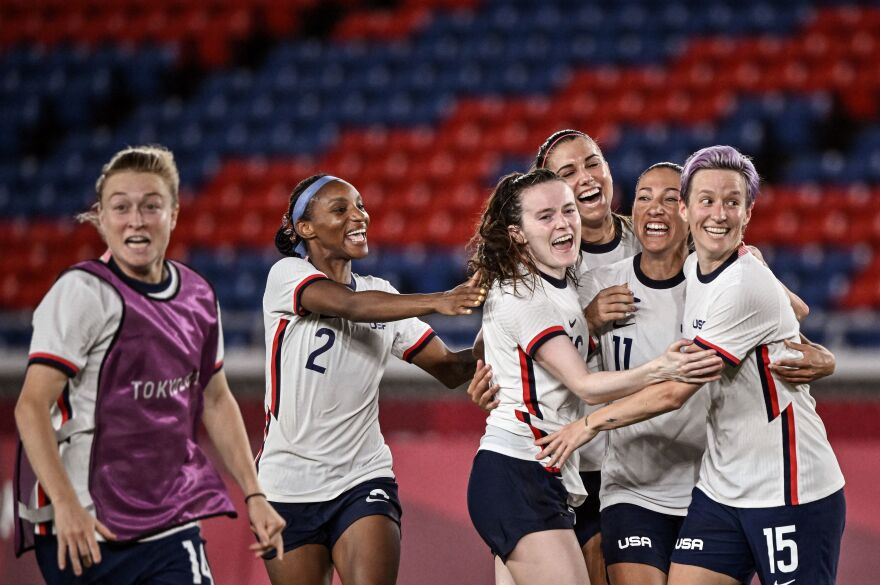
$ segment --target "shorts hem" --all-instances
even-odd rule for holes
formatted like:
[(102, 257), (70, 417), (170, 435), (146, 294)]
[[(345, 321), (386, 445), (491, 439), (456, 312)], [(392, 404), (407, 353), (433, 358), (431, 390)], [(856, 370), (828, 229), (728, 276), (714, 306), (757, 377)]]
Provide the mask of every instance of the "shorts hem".
[(698, 562), (691, 561), (687, 562), (683, 561), (679, 561), (672, 558), (670, 564), (670, 566), (674, 564), (694, 566), (727, 576), (737, 580), (741, 583), (746, 583), (750, 581), (754, 572), (750, 571), (747, 575), (735, 575), (730, 572), (711, 566), (707, 566)]
[[(650, 566), (656, 568), (665, 574), (668, 575), (671, 563), (667, 563), (665, 567), (664, 567), (659, 559), (651, 559), (656, 562), (649, 561), (645, 559), (626, 559), (612, 560), (606, 559), (605, 563), (606, 567), (618, 564), (625, 564), (623, 563), (636, 564)], [(679, 564), (685, 564), (684, 562)]]
[(575, 526), (576, 537), (579, 545), (582, 548), (593, 538), (597, 535), (601, 534), (601, 527), (597, 521), (594, 528), (588, 531), (583, 531), (579, 532)]
[(534, 530), (530, 529), (525, 530), (519, 535), (506, 552), (500, 552), (494, 547), (490, 547), (492, 553), (501, 558), (502, 562), (506, 563), (509, 557), (518, 544), (521, 539), (530, 534), (546, 531), (555, 530), (570, 530), (571, 528), (570, 524), (566, 522), (559, 522), (559, 526), (547, 525), (552, 523), (543, 524), (535, 529)]
[(397, 525), (399, 530), (402, 530), (401, 521), (389, 513), (381, 511), (375, 511), (351, 519), (351, 521), (346, 523), (339, 532), (339, 536), (335, 538), (331, 538), (329, 548), (332, 552), (332, 549), (348, 528), (349, 528), (356, 522), (364, 518), (372, 516), (383, 516), (392, 520)]

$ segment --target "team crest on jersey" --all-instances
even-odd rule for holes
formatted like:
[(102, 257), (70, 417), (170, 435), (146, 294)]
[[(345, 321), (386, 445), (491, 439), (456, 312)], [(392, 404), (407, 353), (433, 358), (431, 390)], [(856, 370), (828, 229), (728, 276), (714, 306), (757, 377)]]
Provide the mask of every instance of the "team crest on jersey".
[(693, 328), (695, 329), (702, 330), (703, 325), (707, 322), (706, 321), (702, 319), (695, 319), (692, 324)]
[(380, 323), (372, 322), (374, 323), (369, 323), (371, 329), (378, 330), (384, 330), (386, 327), (386, 323)]

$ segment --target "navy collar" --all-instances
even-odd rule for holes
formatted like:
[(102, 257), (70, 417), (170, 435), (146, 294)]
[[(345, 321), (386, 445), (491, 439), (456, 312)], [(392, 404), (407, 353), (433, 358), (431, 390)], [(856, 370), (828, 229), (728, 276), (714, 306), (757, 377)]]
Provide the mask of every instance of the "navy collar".
[(696, 268), (696, 276), (700, 282), (706, 284), (711, 282), (719, 276), (722, 272), (736, 261), (739, 257), (740, 248), (738, 246), (721, 265), (710, 273), (703, 275), (701, 272), (698, 261)]
[(133, 289), (144, 295), (156, 295), (165, 292), (172, 283), (173, 278), (172, 273), (172, 268), (168, 266), (167, 261), (163, 262), (163, 266), (168, 274), (161, 282), (154, 284), (132, 278), (124, 273), (115, 261), (115, 259), (111, 256), (107, 264), (110, 269), (126, 284)]
[(564, 277), (561, 279), (556, 278), (543, 272), (538, 269), (538, 275), (546, 281), (556, 288), (561, 289), (565, 289), (567, 286), (567, 279)]
[(621, 224), (621, 220), (616, 217), (613, 217), (614, 231), (614, 236), (612, 240), (603, 244), (594, 244), (581, 241), (580, 248), (582, 252), (590, 254), (601, 254), (610, 252), (616, 249), (622, 240), (623, 232), (623, 227)]
[(640, 269), (640, 261), (642, 254), (641, 252), (633, 257), (633, 266), (636, 277), (643, 285), (653, 289), (667, 289), (675, 287), (685, 280), (685, 276), (682, 269), (675, 275), (668, 279), (656, 280), (649, 277)]

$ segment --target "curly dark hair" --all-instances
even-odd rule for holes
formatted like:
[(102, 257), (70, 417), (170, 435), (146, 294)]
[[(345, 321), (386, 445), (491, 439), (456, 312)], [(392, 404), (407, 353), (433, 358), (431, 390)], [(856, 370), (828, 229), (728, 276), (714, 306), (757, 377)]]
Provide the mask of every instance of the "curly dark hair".
[[(488, 200), (484, 209), (478, 229), (468, 245), (471, 255), (467, 265), (470, 274), (481, 271), (482, 279), (488, 286), (492, 286), (496, 281), (502, 283), (512, 283), (515, 291), (518, 283), (522, 282), (529, 288), (530, 279), (526, 279), (527, 274), (535, 275), (539, 272), (528, 250), (528, 244), (516, 241), (511, 235), (508, 226), (522, 226), (522, 213), (521, 194), (528, 188), (552, 181), (564, 181), (553, 172), (545, 169), (536, 169), (525, 174), (519, 173), (512, 173), (501, 178)], [(574, 284), (578, 283), (573, 266), (566, 269), (566, 278)], [(527, 272), (523, 273), (523, 266)]]
[[(311, 185), (326, 175), (326, 173), (320, 173), (311, 176), (303, 180), (295, 186), (290, 196), (286, 210), (282, 217), (281, 224), (275, 235), (274, 242), (276, 247), (281, 254), (285, 256), (299, 256), (295, 249), (302, 240), (302, 239), (296, 231), (291, 218), (292, 211), (300, 195)], [(302, 219), (309, 220), (312, 205), (310, 201), (302, 215)]]

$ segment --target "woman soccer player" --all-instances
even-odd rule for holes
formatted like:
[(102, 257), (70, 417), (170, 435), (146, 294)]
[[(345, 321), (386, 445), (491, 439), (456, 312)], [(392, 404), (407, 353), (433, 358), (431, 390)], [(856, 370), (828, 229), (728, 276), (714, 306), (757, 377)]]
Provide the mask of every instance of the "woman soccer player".
[(422, 295), (399, 295), (386, 280), (352, 273), (351, 261), (367, 256), (369, 217), (359, 193), (351, 184), (329, 175), (315, 175), (299, 183), (292, 193), (276, 237), (276, 246), (285, 256), (270, 269), (263, 301), (266, 342), (266, 434), (258, 461), (259, 477), (273, 506), (288, 522), (283, 534), (285, 558), (266, 555), (266, 565), (272, 584), (329, 584), (334, 566), (343, 583), (382, 585), (396, 582), (400, 552), (400, 508), (390, 452), (378, 426), (378, 386), (390, 355), (417, 365), (451, 388), (470, 380), (475, 367), (471, 349), (452, 353), (426, 324), (415, 317), (431, 313), (468, 314), (485, 299), (476, 276), (450, 292)]
[[(756, 571), (762, 583), (803, 581), (822, 585), (834, 583), (845, 516), (842, 475), (806, 384), (791, 383), (771, 362), (799, 357), (791, 345), (800, 339), (798, 323), (787, 293), (761, 261), (742, 246), (742, 238), (758, 189), (758, 176), (750, 160), (731, 147), (717, 146), (700, 150), (689, 158), (682, 173), (680, 213), (689, 223), (697, 252), (685, 262), (686, 296), (682, 319), (684, 332), (697, 346), (715, 348), (728, 366), (719, 381), (707, 384), (707, 443), (692, 500), (673, 553), (668, 582), (674, 585), (729, 585), (746, 582)], [(572, 449), (593, 437), (599, 431), (630, 425), (682, 407), (700, 386), (672, 382), (659, 384), (592, 413), (584, 425), (570, 426), (559, 434), (538, 440), (553, 463), (561, 463)]]
[(487, 429), (474, 462), (468, 489), (469, 510), (475, 526), (499, 561), (505, 563), (516, 583), (583, 583), (589, 580), (581, 551), (573, 530), (574, 515), (567, 505), (580, 503), (586, 494), (574, 461), (560, 470), (534, 462), (534, 439), (557, 429), (578, 417), (580, 398), (594, 404), (627, 395), (658, 379), (711, 378), (721, 364), (711, 353), (681, 354), (682, 343), (673, 344), (662, 357), (626, 372), (589, 374), (585, 364), (588, 330), (573, 283), (580, 236), (580, 218), (571, 188), (551, 171), (537, 169), (525, 175), (515, 174), (502, 178), (488, 202), (475, 243), (472, 267), (480, 272), (491, 286), (482, 318), (486, 360), (491, 364), (500, 388), (500, 406), (489, 414)]
[(178, 173), (171, 152), (159, 147), (133, 147), (119, 152), (104, 166), (97, 182), (95, 211), (83, 217), (95, 223), (110, 250), (103, 259), (80, 262), (61, 275), (36, 309), (28, 370), (14, 414), (27, 459), (20, 462), (16, 474), (18, 553), (34, 544), (40, 569), (47, 583), (163, 583), (172, 584), (213, 583), (197, 520), (208, 516), (236, 514), (221, 479), (197, 443), (196, 424), (201, 419), (222, 458), (246, 496), (249, 520), (259, 542), (251, 548), (260, 553), (281, 547), (282, 520), (268, 504), (258, 482), (243, 422), (222, 370), (223, 344), (217, 301), (210, 285), (187, 266), (164, 258), (178, 215)]
[[(581, 259), (577, 266), (578, 274), (583, 275), (591, 269), (610, 264), (631, 257), (640, 251), (641, 246), (633, 231), (631, 219), (612, 212), (613, 180), (609, 165), (596, 141), (585, 133), (571, 129), (556, 131), (539, 147), (532, 167), (553, 170), (570, 186), (575, 195), (582, 225), (582, 231), (580, 243)], [(584, 446), (580, 453), (580, 468), (581, 476), (589, 494), (586, 501), (575, 509), (577, 518), (575, 529), (593, 585), (603, 585), (605, 581), (605, 565), (603, 561), (599, 517), (600, 513), (599, 492), (601, 481), (600, 469), (605, 448), (603, 442), (597, 441)], [(614, 283), (588, 299), (587, 312), (588, 324), (592, 331), (598, 323), (621, 318), (638, 311), (632, 292), (619, 283)], [(582, 405), (583, 415), (592, 412), (593, 408)]]

